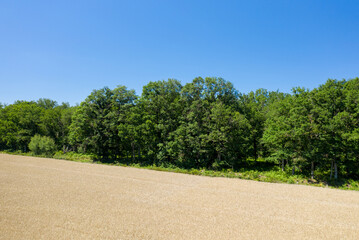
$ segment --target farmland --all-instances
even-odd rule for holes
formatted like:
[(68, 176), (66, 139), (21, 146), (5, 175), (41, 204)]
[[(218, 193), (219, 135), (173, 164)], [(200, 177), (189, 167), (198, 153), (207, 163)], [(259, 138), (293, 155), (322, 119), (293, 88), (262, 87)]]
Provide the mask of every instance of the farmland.
[(104, 165), (82, 163), (51, 159), (0, 154), (0, 239), (218, 239), (254, 238), (259, 239), (304, 239), (308, 238), (327, 239), (355, 239), (359, 234), (359, 192), (296, 185), (278, 184), (224, 178), (215, 178)]

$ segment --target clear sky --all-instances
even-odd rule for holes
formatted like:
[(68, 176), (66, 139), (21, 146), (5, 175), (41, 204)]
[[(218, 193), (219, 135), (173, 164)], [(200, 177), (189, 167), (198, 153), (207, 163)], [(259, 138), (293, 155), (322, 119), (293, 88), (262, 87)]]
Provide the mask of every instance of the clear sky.
[(285, 0), (209, 1), (183, 0), (175, 1), (145, 0), (141, 1), (99, 0), (24, 1), (1, 0), (0, 8), (0, 102), (11, 104), (16, 100), (36, 100), (40, 98), (50, 98), (59, 102), (68, 102), (73, 105), (82, 101), (94, 90), (106, 86), (113, 88), (119, 85), (124, 85), (140, 94), (144, 85), (151, 81), (163, 80), (173, 78), (180, 80), (184, 84), (199, 76), (221, 77), (233, 83), (236, 89), (244, 93), (261, 88), (290, 92), (291, 87), (300, 86), (312, 89), (325, 82), (328, 78), (345, 79), (359, 77), (359, 1), (337, 0)]

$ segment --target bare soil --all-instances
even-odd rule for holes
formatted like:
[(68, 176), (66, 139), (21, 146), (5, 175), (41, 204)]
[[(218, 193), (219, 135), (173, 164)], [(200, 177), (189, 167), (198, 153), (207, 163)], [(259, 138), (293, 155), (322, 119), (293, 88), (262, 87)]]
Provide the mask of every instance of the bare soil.
[(90, 164), (59, 160), (8, 155), (0, 154), (0, 239), (359, 239), (359, 192), (295, 185), (266, 183), (236, 179), (215, 178), (104, 165)]

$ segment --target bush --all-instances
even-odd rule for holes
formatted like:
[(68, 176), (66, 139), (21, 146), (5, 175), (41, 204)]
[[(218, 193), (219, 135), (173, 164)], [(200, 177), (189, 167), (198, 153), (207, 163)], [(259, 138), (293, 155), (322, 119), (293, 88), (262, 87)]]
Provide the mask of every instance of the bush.
[(75, 161), (82, 162), (87, 162), (92, 163), (95, 158), (95, 156), (90, 154), (86, 154), (73, 152), (68, 152), (64, 153), (61, 151), (59, 151), (54, 154), (53, 158), (60, 159)]
[(55, 143), (53, 139), (49, 137), (37, 135), (35, 135), (35, 136), (31, 138), (31, 140), (29, 144), (29, 148), (35, 155), (39, 155), (52, 156), (56, 148)]

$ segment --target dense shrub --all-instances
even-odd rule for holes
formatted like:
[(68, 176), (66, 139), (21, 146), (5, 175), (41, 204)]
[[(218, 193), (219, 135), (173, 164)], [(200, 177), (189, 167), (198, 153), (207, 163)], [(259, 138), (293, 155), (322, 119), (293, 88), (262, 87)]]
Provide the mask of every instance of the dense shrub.
[(53, 139), (49, 137), (45, 136), (35, 135), (35, 136), (31, 138), (31, 140), (29, 144), (29, 149), (36, 155), (41, 155), (52, 156), (54, 152), (56, 149), (55, 143)]

